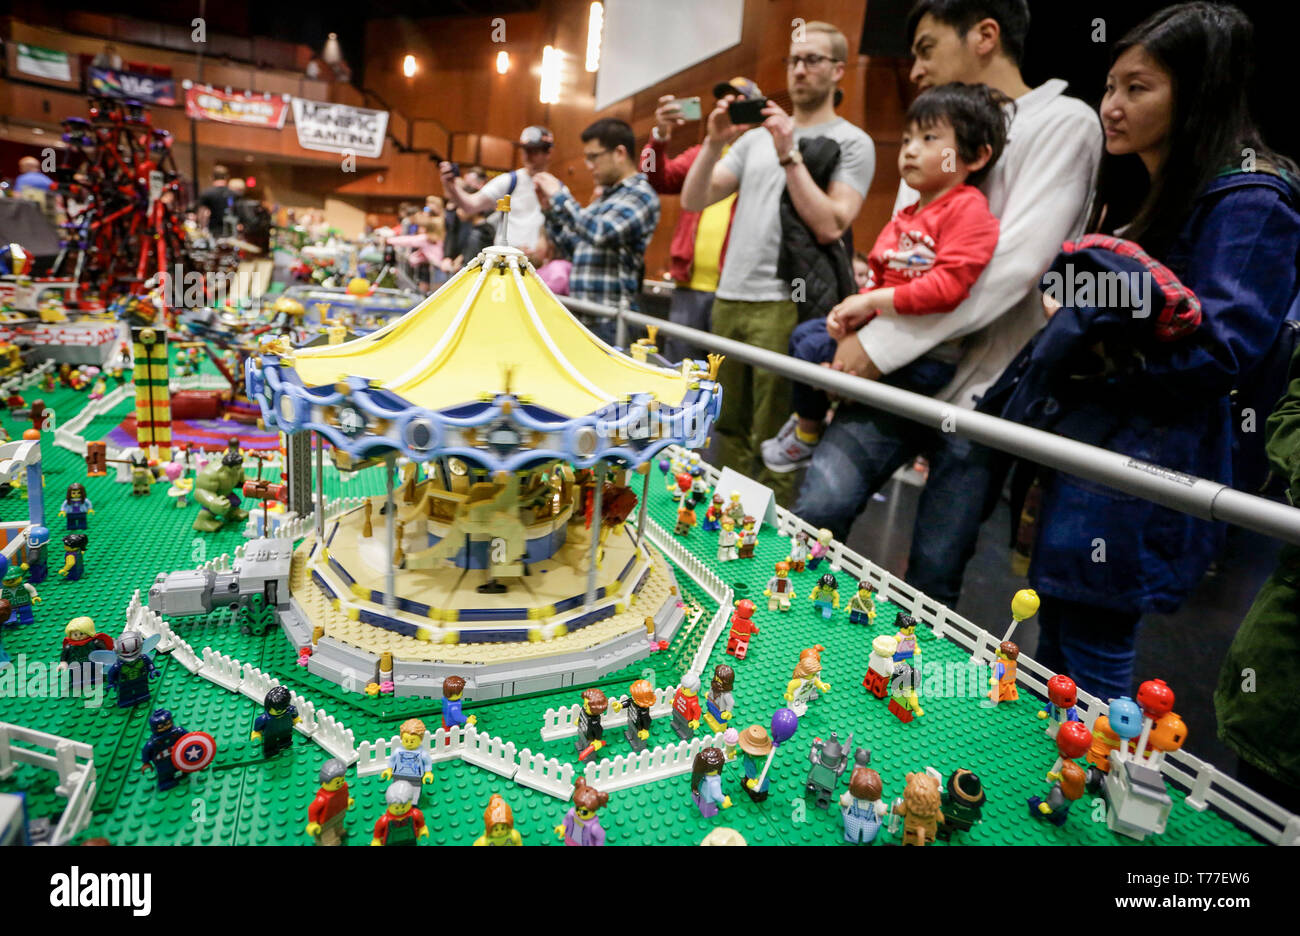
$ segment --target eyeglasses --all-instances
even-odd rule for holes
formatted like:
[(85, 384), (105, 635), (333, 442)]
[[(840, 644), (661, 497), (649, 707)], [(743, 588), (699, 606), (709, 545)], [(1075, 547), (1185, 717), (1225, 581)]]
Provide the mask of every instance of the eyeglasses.
[(809, 70), (815, 69), (824, 62), (838, 63), (842, 61), (829, 56), (817, 54), (810, 54), (799, 56), (787, 56), (782, 60), (787, 67), (792, 69), (798, 67), (801, 63)]
[(588, 164), (592, 164), (601, 156), (611, 151), (603, 148), (602, 150), (592, 152), (583, 152), (584, 161)]

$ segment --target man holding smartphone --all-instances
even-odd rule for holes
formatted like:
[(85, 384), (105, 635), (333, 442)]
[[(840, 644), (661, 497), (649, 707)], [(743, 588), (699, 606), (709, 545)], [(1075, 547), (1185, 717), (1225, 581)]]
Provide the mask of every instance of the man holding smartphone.
[[(832, 243), (843, 235), (859, 211), (875, 170), (874, 144), (866, 133), (834, 114), (833, 93), (843, 75), (849, 47), (843, 33), (828, 23), (812, 21), (797, 29), (786, 62), (793, 117), (770, 99), (760, 110), (762, 132), (745, 133), (756, 125), (735, 123), (728, 112), (737, 95), (726, 94), (708, 117), (708, 134), (682, 188), (682, 208), (698, 212), (736, 192), (740, 193), (712, 312), (713, 333), (784, 354), (798, 317), (791, 284), (776, 277), (782, 234), (780, 207), (782, 193), (788, 192), (796, 211), (821, 244)], [(791, 385), (786, 379), (727, 358), (718, 373), (723, 389), (722, 411), (714, 426), (720, 443), (720, 463), (769, 485), (783, 505), (792, 502), (794, 475), (772, 473), (761, 464), (760, 443), (780, 431), (791, 405)], [(799, 139), (827, 137), (839, 145), (840, 159), (826, 192), (819, 187), (802, 163)]]
[[(682, 209), (679, 213), (670, 248), (670, 275), (675, 285), (668, 316), (669, 321), (705, 331), (711, 331), (711, 314), (737, 198), (734, 193), (699, 212)], [(696, 144), (670, 160), (666, 152), (674, 126), (701, 118), (700, 97), (678, 99), (669, 94), (661, 98), (655, 114), (656, 123), (642, 152), (640, 165), (652, 187), (661, 195), (680, 195), (687, 174), (702, 149), (702, 144)], [(737, 77), (714, 87), (715, 98), (733, 95), (740, 99), (765, 100), (757, 85), (747, 78)], [(691, 343), (670, 336), (663, 339), (664, 357), (674, 362), (688, 357), (702, 359), (706, 352)]]
[(528, 126), (521, 132), (519, 144), (523, 151), (523, 165), (519, 169), (496, 176), (475, 190), (456, 176), (453, 164), (446, 162), (439, 164), (445, 193), (467, 216), (490, 215), (496, 211), (497, 200), (508, 194), (512, 197), (507, 225), (507, 244), (528, 253), (535, 248), (544, 224), (542, 210), (535, 193), (533, 180), (536, 175), (548, 171), (555, 137), (543, 126)]

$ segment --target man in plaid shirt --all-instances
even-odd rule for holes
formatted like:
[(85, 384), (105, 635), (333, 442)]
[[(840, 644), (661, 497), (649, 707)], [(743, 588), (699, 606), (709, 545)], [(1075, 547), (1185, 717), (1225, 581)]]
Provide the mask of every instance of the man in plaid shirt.
[[(586, 162), (601, 193), (588, 207), (582, 208), (564, 185), (550, 173), (537, 173), (534, 178), (537, 194), (545, 215), (547, 236), (571, 259), (570, 296), (616, 307), (625, 299), (630, 309), (636, 309), (644, 272), (644, 253), (660, 217), (659, 198), (635, 163), (635, 140), (631, 127), (624, 121), (607, 117), (590, 125), (581, 135)], [(590, 325), (592, 331), (612, 344), (616, 326), (613, 319), (601, 319)]]

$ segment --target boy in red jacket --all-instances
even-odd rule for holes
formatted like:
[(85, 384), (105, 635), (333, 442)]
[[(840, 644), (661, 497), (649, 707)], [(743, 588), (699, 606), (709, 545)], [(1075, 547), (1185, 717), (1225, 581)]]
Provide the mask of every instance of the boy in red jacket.
[[(898, 157), (901, 177), (921, 194), (920, 201), (897, 212), (881, 232), (867, 259), (871, 274), (866, 289), (838, 304), (826, 318), (804, 322), (792, 332), (790, 355), (814, 364), (834, 361), (838, 341), (878, 315), (930, 315), (950, 312), (963, 301), (992, 257), (998, 241), (999, 223), (989, 210), (986, 197), (975, 185), (993, 167), (1006, 142), (1009, 115), (1004, 109), (1009, 100), (989, 86), (955, 82), (926, 90), (909, 108)], [(806, 464), (819, 440), (829, 403), (824, 392), (798, 383), (794, 387), (795, 411), (777, 436), (762, 443), (764, 463), (773, 472), (791, 472)], [(938, 392), (952, 379), (956, 364), (938, 354), (921, 358), (890, 375), (886, 383), (928, 395)]]

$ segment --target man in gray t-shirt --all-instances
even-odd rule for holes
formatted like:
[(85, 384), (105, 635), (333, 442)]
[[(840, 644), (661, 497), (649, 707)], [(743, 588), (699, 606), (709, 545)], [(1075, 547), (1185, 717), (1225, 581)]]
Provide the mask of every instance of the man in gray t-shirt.
[[(875, 169), (874, 145), (868, 135), (834, 113), (832, 94), (844, 71), (848, 41), (830, 24), (810, 21), (801, 28), (787, 58), (787, 79), (794, 112), (792, 117), (770, 100), (763, 110), (764, 123), (754, 128), (731, 123), (727, 108), (732, 96), (724, 97), (708, 118), (708, 135), (684, 183), (681, 199), (685, 210), (700, 210), (734, 192), (739, 192), (713, 311), (713, 330), (716, 334), (784, 354), (798, 317), (790, 285), (775, 276), (782, 234), (779, 206), (782, 194), (788, 191), (797, 213), (823, 244), (841, 237), (859, 211)], [(789, 381), (776, 375), (727, 358), (718, 373), (723, 389), (722, 411), (714, 426), (720, 445), (720, 464), (764, 482), (787, 507), (792, 502), (794, 474), (774, 474), (764, 467), (758, 453), (761, 441), (777, 434), (792, 408)], [(802, 163), (798, 140), (825, 136), (840, 145), (840, 161), (826, 192), (819, 188)], [(733, 144), (725, 157), (721, 153), (728, 142)]]

